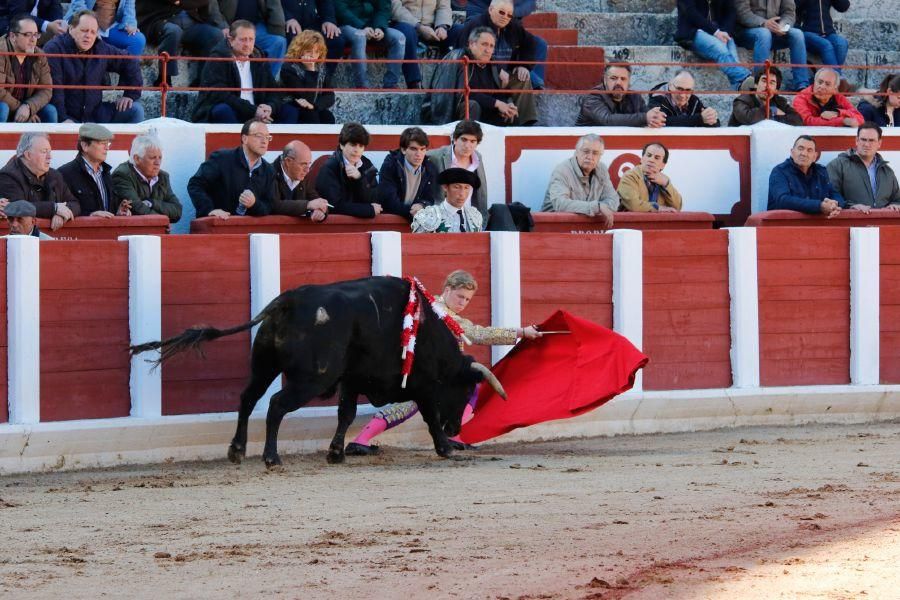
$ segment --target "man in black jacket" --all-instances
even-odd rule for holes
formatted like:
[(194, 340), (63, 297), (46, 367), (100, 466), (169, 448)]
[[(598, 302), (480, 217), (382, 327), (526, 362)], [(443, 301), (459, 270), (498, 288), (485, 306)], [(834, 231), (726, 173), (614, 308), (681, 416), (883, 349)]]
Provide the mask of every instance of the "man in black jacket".
[(111, 166), (105, 162), (113, 135), (110, 130), (100, 124), (88, 123), (79, 127), (78, 150), (75, 159), (61, 166), (59, 170), (73, 194), (79, 202), (83, 215), (107, 218), (130, 215), (130, 201), (115, 197), (111, 177)]
[(218, 57), (229, 57), (235, 60), (208, 62), (203, 68), (201, 82), (202, 87), (219, 88), (241, 88), (240, 92), (222, 90), (202, 91), (192, 117), (193, 122), (238, 123), (254, 119), (269, 123), (273, 123), (278, 95), (276, 91), (260, 91), (260, 88), (273, 89), (278, 87), (266, 63), (248, 61), (250, 57), (256, 58), (263, 55), (254, 47), (256, 32), (254, 25), (248, 21), (238, 20), (231, 24), (230, 37), (214, 49), (212, 55)]
[(324, 199), (333, 206), (332, 213), (372, 219), (383, 211), (377, 197), (377, 170), (369, 159), (362, 155), (370, 140), (369, 132), (360, 124), (351, 122), (344, 125), (339, 136), (339, 148), (323, 165), (318, 174), (315, 187)]
[[(691, 50), (702, 58), (722, 64), (740, 62), (734, 37), (736, 23), (736, 11), (732, 0), (677, 0), (677, 28), (675, 36), (676, 42), (685, 48)], [(741, 84), (752, 74), (745, 66), (724, 66), (720, 67), (734, 89), (740, 89)]]
[(666, 116), (666, 126), (673, 127), (716, 127), (720, 125), (716, 109), (705, 107), (699, 97), (693, 94), (694, 86), (694, 79), (690, 72), (681, 69), (667, 84), (663, 83), (656, 86), (651, 90), (649, 104), (651, 108), (659, 107)]
[[(768, 76), (764, 68), (756, 75), (756, 88), (755, 92), (742, 95), (734, 99), (731, 117), (727, 126), (750, 125), (764, 120), (768, 118), (788, 125), (799, 126), (803, 125), (802, 119), (786, 98), (778, 94), (781, 85), (782, 77), (781, 71), (776, 66), (770, 66)], [(769, 114), (766, 114), (766, 95), (770, 95)]]
[(273, 164), (275, 183), (273, 190), (273, 205), (272, 214), (302, 217), (308, 217), (315, 222), (325, 221), (328, 214), (328, 202), (319, 196), (311, 183), (307, 178), (312, 162), (312, 156), (309, 147), (301, 141), (293, 140), (286, 145), (281, 154)]
[[(304, 30), (313, 29), (321, 32), (325, 40), (327, 49), (326, 58), (330, 60), (343, 58), (345, 47), (350, 44), (336, 24), (335, 8), (332, 0), (281, 0), (286, 23), (287, 42), (289, 46), (294, 36)], [(326, 76), (330, 79), (338, 66), (338, 62), (330, 62), (325, 65)]]
[(420, 127), (409, 127), (402, 132), (400, 138), (400, 148), (389, 153), (382, 164), (380, 171), (378, 189), (378, 197), (386, 213), (399, 215), (411, 220), (419, 210), (434, 203), (436, 195), (441, 192), (437, 182), (438, 170), (434, 163), (425, 157), (430, 143), (427, 135)]
[(273, 188), (275, 184), (273, 167), (262, 157), (267, 153), (271, 136), (265, 123), (257, 119), (245, 122), (241, 132), (241, 145), (233, 149), (225, 149), (214, 151), (189, 180), (188, 191), (198, 217), (212, 216), (225, 219), (232, 215), (265, 216), (271, 213)]
[(666, 125), (666, 116), (659, 107), (648, 109), (641, 95), (637, 94), (628, 94), (630, 87), (631, 66), (627, 64), (615, 64), (605, 67), (603, 79), (594, 89), (598, 91), (610, 91), (610, 94), (592, 94), (583, 98), (576, 126), (625, 126), (658, 128)]
[[(459, 35), (459, 45), (468, 40), (472, 31), (480, 27), (487, 27), (495, 34), (496, 44), (492, 59), (501, 69), (501, 77), (512, 85), (516, 82), (531, 82), (533, 65), (508, 65), (506, 61), (524, 61), (531, 62), (535, 60), (539, 43), (537, 38), (526, 30), (519, 19), (514, 19), (514, 9), (513, 0), (492, 0), (486, 13), (467, 21)], [(535, 78), (538, 89), (543, 88), (543, 79)]]

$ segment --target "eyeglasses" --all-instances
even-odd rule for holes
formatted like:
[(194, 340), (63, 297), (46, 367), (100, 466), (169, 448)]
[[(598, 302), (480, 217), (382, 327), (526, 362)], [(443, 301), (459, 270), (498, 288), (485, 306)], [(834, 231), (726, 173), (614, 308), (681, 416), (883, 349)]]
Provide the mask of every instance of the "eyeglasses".
[(496, 12), (499, 16), (504, 17), (511, 17), (515, 14), (512, 12), (508, 12), (501, 9), (497, 9)]
[(91, 143), (95, 143), (105, 147), (109, 149), (112, 145), (112, 141), (106, 140), (91, 140)]
[(266, 141), (272, 141), (273, 137), (272, 135), (267, 135), (258, 133), (254, 133), (252, 134), (248, 134), (249, 136), (258, 138), (258, 139)]
[(16, 35), (29, 38), (30, 39), (37, 39), (41, 36), (39, 32), (11, 32)]

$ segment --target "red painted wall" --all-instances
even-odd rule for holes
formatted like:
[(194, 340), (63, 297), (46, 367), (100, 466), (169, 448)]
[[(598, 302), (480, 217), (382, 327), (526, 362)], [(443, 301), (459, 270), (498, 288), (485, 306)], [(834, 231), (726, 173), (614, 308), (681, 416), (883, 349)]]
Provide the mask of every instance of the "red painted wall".
[(541, 322), (557, 309), (563, 309), (608, 328), (612, 328), (612, 235), (543, 234), (520, 236), (520, 264), (523, 324)]
[(880, 354), (880, 375), (882, 383), (900, 383), (900, 227), (881, 227), (880, 232)]
[(728, 387), (732, 384), (730, 357), (730, 301), (728, 289), (728, 232), (717, 230), (691, 232), (645, 231), (643, 235), (644, 351), (651, 359), (644, 371), (643, 387), (648, 390), (693, 389)]
[[(221, 328), (243, 323), (250, 319), (249, 262), (249, 236), (209, 236), (163, 236), (162, 243), (162, 334), (165, 339), (193, 326), (203, 324)], [(167, 362), (162, 369), (162, 411), (163, 415), (236, 411), (239, 406), (239, 397), (249, 375), (250, 332), (242, 332), (204, 345), (205, 359), (192, 353), (185, 353)]]
[(762, 228), (757, 230), (758, 250), (760, 356), (760, 378), (762, 386), (849, 384), (849, 332), (850, 328), (849, 249), (849, 228), (817, 228)]
[[(8, 353), (7, 349), (8, 341), (7, 318), (7, 297), (6, 276), (0, 276), (0, 398), (4, 399), (8, 399)], [(0, 400), (0, 423), (8, 422), (8, 402), (4, 400)], [(0, 244), (0, 265), (2, 265), (3, 273), (6, 273), (6, 244)]]
[(130, 409), (129, 384), (130, 362), (127, 347), (129, 338), (128, 321), (128, 250), (126, 241), (56, 241), (40, 245), (40, 359), (41, 421), (54, 421), (128, 416)]

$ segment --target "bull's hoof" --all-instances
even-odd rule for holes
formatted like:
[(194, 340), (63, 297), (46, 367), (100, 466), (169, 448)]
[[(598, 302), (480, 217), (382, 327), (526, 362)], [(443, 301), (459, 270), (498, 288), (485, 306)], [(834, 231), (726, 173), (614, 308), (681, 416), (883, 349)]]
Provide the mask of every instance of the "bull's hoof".
[(445, 447), (436, 447), (436, 453), (443, 458), (451, 458), (453, 454), (453, 448), (449, 445)]
[(476, 450), (477, 448), (476, 446), (472, 445), (459, 441), (450, 439), (449, 442), (452, 448), (455, 450), (463, 451), (468, 450)]
[(275, 455), (270, 457), (268, 456), (264, 457), (265, 465), (267, 469), (271, 469), (279, 467), (282, 465), (282, 462), (279, 455), (275, 454)]
[(326, 456), (326, 459), (329, 464), (340, 464), (344, 462), (345, 458), (345, 454), (342, 452), (333, 451), (329, 451)]
[(354, 442), (350, 442), (345, 449), (345, 454), (352, 456), (366, 456), (379, 454), (381, 451), (379, 446), (375, 445), (365, 445)]
[(227, 454), (229, 461), (235, 464), (241, 464), (242, 460), (245, 456), (245, 448), (239, 448), (232, 443), (228, 448)]

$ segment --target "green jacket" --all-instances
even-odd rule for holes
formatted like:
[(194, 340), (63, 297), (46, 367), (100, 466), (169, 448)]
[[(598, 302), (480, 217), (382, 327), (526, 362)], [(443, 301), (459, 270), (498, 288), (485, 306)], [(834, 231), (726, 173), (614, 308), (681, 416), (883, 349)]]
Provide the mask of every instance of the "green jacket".
[(132, 206), (131, 210), (133, 215), (161, 214), (167, 216), (172, 223), (176, 222), (181, 218), (182, 206), (179, 200), (172, 190), (170, 183), (169, 175), (164, 171), (160, 171), (157, 182), (151, 192), (148, 185), (136, 171), (132, 164), (126, 161), (118, 166), (112, 173), (112, 182), (115, 198), (124, 198), (130, 200)]
[(871, 183), (866, 167), (853, 148), (841, 154), (830, 162), (827, 166), (828, 175), (836, 191), (842, 195), (846, 202), (848, 207), (854, 204), (862, 204), (877, 208), (883, 208), (890, 204), (900, 204), (900, 189), (897, 178), (892, 170), (880, 154), (876, 154), (877, 165), (876, 170), (876, 190), (871, 190)]
[(348, 25), (358, 29), (369, 27), (386, 31), (391, 17), (391, 0), (334, 0), (337, 23), (340, 26)]

